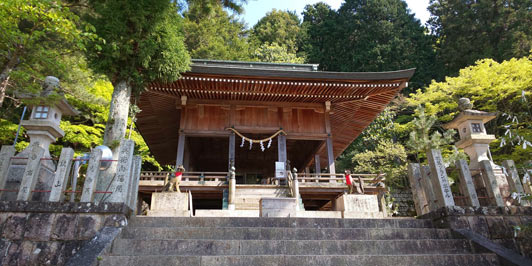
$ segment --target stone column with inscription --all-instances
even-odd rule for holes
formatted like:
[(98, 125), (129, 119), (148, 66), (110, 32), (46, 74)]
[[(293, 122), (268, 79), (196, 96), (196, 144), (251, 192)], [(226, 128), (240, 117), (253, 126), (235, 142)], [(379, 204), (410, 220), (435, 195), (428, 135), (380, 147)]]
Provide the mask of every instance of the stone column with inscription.
[(94, 149), (91, 153), (89, 159), (85, 180), (82, 191), (81, 202), (94, 202), (94, 192), (96, 191), (97, 183), (99, 179), (100, 169), (100, 161), (102, 157), (102, 150), (98, 149)]
[(408, 166), (408, 175), (411, 189), (416, 210), (417, 215), (421, 215), (429, 212), (427, 199), (421, 183), (421, 177), (422, 179), (420, 165), (417, 163), (409, 163)]
[(126, 202), (128, 198), (128, 190), (130, 182), (132, 182), (130, 174), (133, 162), (134, 142), (131, 140), (122, 140), (120, 143), (116, 174), (112, 182), (109, 190), (111, 193), (106, 201), (111, 202)]
[[(71, 169), (73, 156), (74, 156), (74, 150), (71, 148), (63, 148), (58, 162), (54, 178), (50, 195), (49, 201), (62, 201), (64, 198), (64, 190), (67, 184), (67, 179), (69, 175)], [(75, 190), (75, 188), (72, 189)]]
[(464, 195), (466, 200), (466, 204), (469, 206), (479, 207), (480, 205), (471, 174), (468, 166), (466, 160), (459, 160), (454, 164), (458, 167), (460, 182), (460, 187), (461, 191)]
[(438, 207), (446, 207), (455, 205), (454, 200), (451, 189), (449, 184), (445, 166), (443, 160), (441, 153), (439, 150), (432, 149), (427, 152), (427, 158), (429, 163), (430, 169), (430, 177), (436, 199), (436, 203)]

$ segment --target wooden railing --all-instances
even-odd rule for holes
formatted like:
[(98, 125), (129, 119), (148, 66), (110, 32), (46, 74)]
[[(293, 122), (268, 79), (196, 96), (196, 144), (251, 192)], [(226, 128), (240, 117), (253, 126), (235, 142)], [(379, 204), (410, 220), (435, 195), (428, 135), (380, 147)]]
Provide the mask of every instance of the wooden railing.
[[(226, 180), (229, 172), (185, 172), (181, 181), (184, 182), (198, 182), (213, 181), (217, 182)], [(142, 171), (140, 177), (140, 181), (160, 181), (164, 182), (166, 176), (168, 176), (174, 172), (164, 171)]]

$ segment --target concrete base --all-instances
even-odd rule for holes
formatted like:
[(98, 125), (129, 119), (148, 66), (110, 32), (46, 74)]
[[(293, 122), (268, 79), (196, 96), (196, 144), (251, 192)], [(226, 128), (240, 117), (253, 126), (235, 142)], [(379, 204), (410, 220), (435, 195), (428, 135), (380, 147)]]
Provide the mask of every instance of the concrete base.
[(297, 211), (297, 198), (260, 198), (260, 217), (296, 217)]
[(259, 217), (259, 211), (257, 210), (196, 210), (195, 213), (195, 217)]
[(296, 211), (296, 216), (300, 218), (343, 218), (342, 216), (342, 212), (338, 211)]
[(370, 195), (348, 194), (344, 194), (344, 195), (336, 199), (334, 203), (334, 209), (341, 212), (343, 218), (384, 218), (385, 216), (383, 212), (379, 208), (378, 198), (377, 195)]
[(186, 217), (190, 216), (188, 208), (188, 193), (170, 192), (158, 192), (156, 193), (152, 193), (151, 207), (146, 216), (153, 216), (176, 217)]

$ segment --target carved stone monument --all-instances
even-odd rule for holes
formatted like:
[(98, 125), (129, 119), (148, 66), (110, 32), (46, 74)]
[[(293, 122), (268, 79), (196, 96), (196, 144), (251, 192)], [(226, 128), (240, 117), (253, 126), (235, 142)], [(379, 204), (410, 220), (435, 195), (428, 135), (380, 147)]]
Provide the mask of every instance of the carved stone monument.
[(147, 216), (152, 216), (175, 217), (189, 217), (190, 213), (188, 209), (188, 202), (189, 198), (187, 193), (171, 192), (158, 192), (156, 193), (152, 193), (152, 197), (150, 210), (148, 212)]

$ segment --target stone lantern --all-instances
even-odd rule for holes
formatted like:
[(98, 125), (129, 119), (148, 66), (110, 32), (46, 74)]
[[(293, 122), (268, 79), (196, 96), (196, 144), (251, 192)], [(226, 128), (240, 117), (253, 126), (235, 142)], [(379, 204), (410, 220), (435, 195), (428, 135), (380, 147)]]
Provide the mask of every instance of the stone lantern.
[(469, 99), (465, 98), (461, 98), (459, 102), (459, 108), (462, 112), (450, 122), (443, 126), (447, 129), (457, 129), (461, 140), (456, 143), (457, 148), (463, 148), (465, 153), (470, 157), (470, 169), (479, 169), (479, 162), (486, 160), (490, 160), (488, 156), (489, 145), (495, 138), (495, 136), (487, 134), (484, 124), (493, 119), (496, 118), (496, 114), (492, 113), (475, 110), (472, 110), (472, 105)]
[[(50, 144), (56, 141), (57, 138), (63, 137), (65, 133), (60, 127), (60, 122), (63, 115), (77, 115), (78, 111), (68, 104), (65, 98), (61, 97), (61, 99), (51, 104), (37, 104), (31, 107), (32, 111), (30, 116), (27, 120), (23, 120), (21, 124), (27, 131), (26, 132), (30, 140), (30, 144), (28, 147), (35, 143), (44, 149), (45, 151), (44, 157), (48, 158), (50, 157), (49, 148)], [(41, 96), (48, 96), (53, 93), (55, 89), (59, 87), (59, 79), (48, 75), (45, 80)]]

